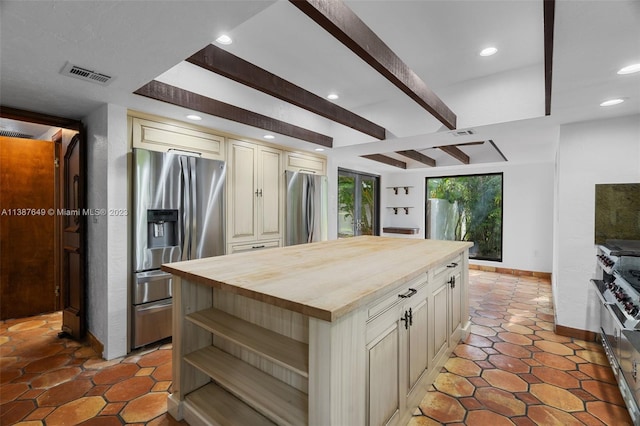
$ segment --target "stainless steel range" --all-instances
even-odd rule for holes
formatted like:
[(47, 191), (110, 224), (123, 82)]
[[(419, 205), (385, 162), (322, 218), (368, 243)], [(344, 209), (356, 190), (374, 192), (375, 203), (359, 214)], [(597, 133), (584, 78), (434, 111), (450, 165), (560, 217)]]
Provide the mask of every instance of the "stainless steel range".
[(640, 381), (638, 377), (638, 366), (640, 362), (640, 241), (630, 240), (608, 240), (604, 245), (598, 246), (597, 253), (596, 279), (592, 280), (601, 303), (600, 308), (600, 331), (602, 343), (635, 426), (640, 424), (640, 411), (638, 407), (640, 400)]

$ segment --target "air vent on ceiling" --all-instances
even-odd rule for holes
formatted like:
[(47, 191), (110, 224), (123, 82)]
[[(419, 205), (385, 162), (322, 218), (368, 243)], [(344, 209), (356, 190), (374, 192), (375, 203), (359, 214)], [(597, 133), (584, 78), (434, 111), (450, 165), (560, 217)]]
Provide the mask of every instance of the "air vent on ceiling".
[(80, 67), (76, 65), (71, 64), (67, 62), (61, 71), (61, 74), (105, 86), (109, 84), (113, 79), (113, 77), (105, 74), (100, 73)]
[(32, 135), (26, 134), (14, 131), (8, 130), (0, 130), (0, 135), (1, 137), (22, 138), (28, 139), (32, 139), (35, 137)]
[(471, 129), (467, 129), (469, 130), (455, 130), (451, 132), (452, 136), (458, 137), (459, 136), (464, 136), (471, 135), (475, 134), (475, 131)]

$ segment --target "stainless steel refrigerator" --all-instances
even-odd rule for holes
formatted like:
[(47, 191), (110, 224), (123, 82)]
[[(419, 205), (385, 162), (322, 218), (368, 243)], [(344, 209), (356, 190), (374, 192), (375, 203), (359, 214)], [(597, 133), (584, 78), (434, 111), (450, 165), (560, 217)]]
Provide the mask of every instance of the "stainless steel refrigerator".
[(327, 240), (328, 207), (327, 198), (327, 177), (299, 172), (285, 171), (287, 191), (286, 196), (286, 212), (285, 245), (293, 245)]
[(132, 210), (133, 232), (133, 262), (131, 324), (131, 347), (136, 348), (171, 336), (171, 308), (172, 304), (171, 275), (160, 270), (160, 266), (165, 263), (215, 256), (224, 254), (224, 198), (225, 162), (203, 159), (193, 153), (175, 150), (164, 153), (138, 149), (133, 150), (133, 206)]

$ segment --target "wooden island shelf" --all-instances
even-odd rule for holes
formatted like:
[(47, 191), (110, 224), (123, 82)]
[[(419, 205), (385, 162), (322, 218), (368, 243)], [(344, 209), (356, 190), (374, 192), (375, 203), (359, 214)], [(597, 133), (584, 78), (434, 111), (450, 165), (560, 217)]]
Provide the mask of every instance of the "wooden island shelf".
[(468, 332), (468, 249), (471, 243), (364, 236), (162, 265), (164, 270), (174, 274), (173, 387), (168, 403), (169, 413), (177, 419), (185, 418), (190, 425), (230, 424), (333, 425), (360, 425), (405, 424), (455, 346)]

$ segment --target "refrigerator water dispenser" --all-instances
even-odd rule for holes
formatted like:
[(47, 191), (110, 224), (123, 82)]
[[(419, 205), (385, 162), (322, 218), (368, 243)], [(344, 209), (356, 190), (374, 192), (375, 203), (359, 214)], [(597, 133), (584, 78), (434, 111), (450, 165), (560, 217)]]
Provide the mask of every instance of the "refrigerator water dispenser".
[(149, 209), (147, 212), (147, 216), (148, 248), (152, 248), (169, 247), (178, 245), (177, 231), (178, 229), (178, 209), (162, 210)]

